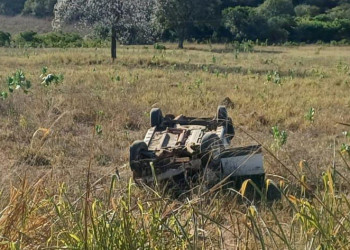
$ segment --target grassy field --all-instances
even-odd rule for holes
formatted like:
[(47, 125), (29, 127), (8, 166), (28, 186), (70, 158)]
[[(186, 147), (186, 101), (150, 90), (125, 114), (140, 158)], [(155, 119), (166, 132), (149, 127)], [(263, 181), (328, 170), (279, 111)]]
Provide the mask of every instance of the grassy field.
[[(52, 22), (51, 18), (42, 19), (29, 16), (25, 16), (19, 15), (10, 17), (8, 16), (0, 15), (0, 31), (9, 32), (12, 36), (21, 33), (19, 32), (32, 31), (36, 32), (40, 34), (45, 33), (52, 32), (52, 26), (51, 22)], [(64, 27), (62, 31), (67, 32), (77, 32), (77, 28), (68, 25), (68, 26)], [(87, 32), (82, 29), (78, 33), (85, 35)]]
[[(0, 100), (0, 247), (26, 249), (52, 247), (118, 249), (220, 248), (225, 249), (280, 249), (349, 248), (350, 238), (349, 157), (344, 146), (350, 142), (346, 132), (350, 127), (338, 123), (350, 123), (350, 47), (309, 46), (299, 47), (256, 47), (250, 52), (238, 52), (226, 45), (188, 45), (186, 50), (176, 50), (175, 45), (167, 44), (167, 51), (154, 50), (152, 46), (119, 46), (117, 63), (110, 62), (108, 49), (0, 49), (0, 92), (6, 89), (6, 78), (20, 68), (33, 85), (27, 95), (18, 89), (5, 100)], [(161, 107), (164, 113), (185, 114), (195, 116), (213, 116), (218, 104), (226, 104), (237, 129), (233, 145), (263, 144), (267, 177), (279, 184), (284, 195), (282, 200), (274, 204), (241, 202), (233, 191), (204, 194), (193, 193), (181, 200), (174, 200), (162, 195), (161, 191), (141, 190), (132, 183), (128, 163), (128, 147), (134, 140), (142, 139), (149, 125), (149, 112), (152, 107)], [(44, 88), (40, 77), (42, 67), (48, 67), (48, 73), (64, 74), (64, 82)], [(288, 134), (286, 143), (280, 146), (281, 138), (271, 132), (274, 126)], [(102, 128), (102, 133), (96, 135), (95, 126)], [(115, 175), (117, 168), (120, 179)]]
[(30, 30), (40, 33), (46, 33), (52, 31), (51, 21), (46, 19), (40, 19), (32, 17), (20, 16), (9, 17), (0, 15), (0, 30), (8, 32), (12, 34), (16, 34), (22, 32)]

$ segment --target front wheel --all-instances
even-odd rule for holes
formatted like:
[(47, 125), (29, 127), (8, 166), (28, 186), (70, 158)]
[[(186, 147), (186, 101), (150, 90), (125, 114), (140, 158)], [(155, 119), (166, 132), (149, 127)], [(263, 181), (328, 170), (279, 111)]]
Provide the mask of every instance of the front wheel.
[(130, 163), (130, 167), (133, 172), (134, 176), (134, 178), (141, 177), (142, 175), (142, 165), (141, 160), (143, 159), (143, 155), (142, 152), (144, 152), (148, 150), (147, 144), (143, 141), (137, 140), (139, 141), (135, 141), (130, 147), (130, 159), (129, 157)]

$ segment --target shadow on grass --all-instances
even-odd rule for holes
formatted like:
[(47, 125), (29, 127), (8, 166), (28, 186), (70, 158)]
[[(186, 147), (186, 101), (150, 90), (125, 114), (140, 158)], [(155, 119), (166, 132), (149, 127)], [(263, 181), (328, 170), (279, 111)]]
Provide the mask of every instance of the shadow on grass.
[[(139, 66), (143, 67), (145, 66), (153, 68), (173, 70), (174, 71), (185, 71), (198, 72), (202, 71), (214, 74), (233, 74), (250, 75), (255, 74), (262, 75), (266, 75), (269, 73), (273, 72), (273, 70), (266, 70), (250, 68), (245, 68), (241, 66), (223, 66), (212, 64), (203, 64), (181, 63), (173, 63), (166, 61), (160, 62), (142, 62), (135, 66)], [(305, 78), (314, 76), (314, 73), (304, 70), (302, 71), (292, 71), (294, 72), (286, 71), (278, 71), (279, 76), (282, 77)]]
[[(236, 51), (234, 50), (236, 49), (227, 47), (228, 48), (207, 48), (193, 47), (189, 47), (184, 49), (185, 50), (202, 51), (202, 52), (215, 53), (222, 54), (233, 53)], [(262, 50), (254, 49), (253, 51), (249, 52), (239, 52), (242, 53), (254, 53), (271, 54), (280, 54), (285, 52), (278, 50)]]

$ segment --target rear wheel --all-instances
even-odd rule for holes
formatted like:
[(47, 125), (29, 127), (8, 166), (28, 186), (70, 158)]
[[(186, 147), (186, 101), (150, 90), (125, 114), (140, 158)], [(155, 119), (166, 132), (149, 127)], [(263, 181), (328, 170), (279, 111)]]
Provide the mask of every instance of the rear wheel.
[(233, 138), (235, 134), (235, 132), (232, 119), (230, 118), (228, 118), (227, 128), (226, 130), (227, 136), (226, 136), (228, 141), (230, 142)]
[(150, 113), (150, 117), (151, 127), (155, 127), (156, 125), (156, 127), (160, 126), (163, 120), (163, 116), (161, 110), (158, 108), (153, 108)]
[(281, 199), (281, 192), (279, 188), (277, 187), (275, 183), (270, 180), (269, 180), (266, 186), (266, 198), (268, 202), (271, 202), (276, 201)]
[(142, 175), (142, 165), (141, 161), (143, 158), (142, 152), (144, 152), (148, 150), (147, 144), (143, 141), (137, 140), (139, 141), (135, 141), (130, 147), (130, 167), (133, 172), (134, 178), (141, 177)]
[(214, 133), (210, 132), (205, 134), (202, 139), (202, 143), (201, 144), (200, 149), (202, 156), (201, 161), (202, 159), (202, 167), (211, 166), (215, 168), (220, 166), (220, 159), (221, 153), (223, 149), (222, 142), (218, 135)]
[(218, 121), (226, 121), (228, 119), (228, 115), (227, 110), (225, 106), (220, 106), (222, 105), (218, 106), (217, 111), (216, 117)]
[(217, 111), (216, 118), (218, 123), (221, 123), (225, 128), (225, 132), (228, 142), (230, 142), (234, 136), (235, 132), (234, 133), (234, 128), (232, 120), (229, 116), (228, 118), (228, 113), (226, 107), (224, 106), (218, 106)]

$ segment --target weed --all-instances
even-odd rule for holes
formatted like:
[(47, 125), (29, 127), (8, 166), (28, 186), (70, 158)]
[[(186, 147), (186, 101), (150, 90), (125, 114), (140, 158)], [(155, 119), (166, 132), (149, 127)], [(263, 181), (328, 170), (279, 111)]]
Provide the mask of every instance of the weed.
[(269, 71), (266, 76), (267, 80), (267, 81), (272, 82), (278, 85), (281, 85), (282, 84), (282, 80), (278, 71)]
[(42, 74), (41, 72), (40, 78), (42, 79), (42, 83), (40, 83), (46, 87), (50, 86), (52, 84), (57, 84), (62, 82), (64, 78), (65, 77), (61, 74), (55, 75), (57, 74), (49, 74), (47, 73), (48, 69), (47, 67), (43, 67), (42, 70)]
[[(13, 93), (15, 90), (22, 89), (26, 95), (31, 87), (31, 82), (28, 80), (26, 78), (22, 70), (17, 70), (13, 75), (8, 77), (7, 80), (7, 85), (9, 93)], [(0, 95), (2, 99), (6, 99), (8, 96), (8, 92), (4, 91), (2, 91)]]
[(273, 137), (275, 141), (275, 147), (280, 148), (284, 145), (286, 144), (288, 136), (287, 132), (283, 130), (282, 131), (277, 127), (279, 126), (273, 126), (272, 129)]
[(350, 156), (350, 145), (345, 143), (344, 142), (341, 146), (341, 150), (340, 148), (341, 153), (346, 154), (349, 156)]
[(159, 50), (166, 50), (166, 46), (158, 43), (155, 43), (154, 45), (154, 49)]
[(305, 119), (310, 122), (313, 123), (315, 118), (315, 110), (312, 106), (308, 111), (305, 116)]
[(214, 65), (217, 61), (216, 57), (213, 55), (212, 58), (212, 63), (214, 63)]
[(98, 124), (98, 125), (95, 126), (95, 130), (97, 135), (102, 135), (102, 126)]

